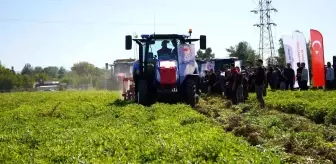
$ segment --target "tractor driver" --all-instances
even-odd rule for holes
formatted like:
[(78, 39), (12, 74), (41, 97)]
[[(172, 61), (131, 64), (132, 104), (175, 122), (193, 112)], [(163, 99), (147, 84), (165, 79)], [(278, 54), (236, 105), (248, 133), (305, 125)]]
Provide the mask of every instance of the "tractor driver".
[(157, 51), (158, 57), (165, 54), (171, 55), (172, 50), (171, 49), (167, 47), (167, 44), (170, 42), (167, 40), (163, 40), (161, 44), (162, 48)]
[(177, 44), (177, 40), (175, 39), (173, 39), (172, 42), (174, 49), (173, 47), (172, 53), (173, 55), (177, 55), (178, 53)]

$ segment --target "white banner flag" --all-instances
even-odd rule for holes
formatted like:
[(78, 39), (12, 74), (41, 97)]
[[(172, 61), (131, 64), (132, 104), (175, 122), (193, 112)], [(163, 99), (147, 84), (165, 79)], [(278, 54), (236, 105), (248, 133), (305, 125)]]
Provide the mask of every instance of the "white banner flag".
[[(297, 64), (299, 61), (298, 57), (297, 56), (294, 52), (296, 52), (295, 40), (294, 39), (292, 35), (286, 35), (282, 37), (283, 41), (284, 48), (286, 59), (286, 63), (290, 63), (292, 68), (293, 69), (295, 73), (295, 77), (296, 77), (297, 71)], [(294, 86), (296, 89), (298, 86), (298, 84), (296, 80), (295, 79)]]
[(290, 63), (292, 67), (297, 63), (294, 63), (293, 52), (294, 44), (294, 40), (292, 36), (290, 35), (286, 35), (282, 37), (284, 48), (286, 60), (286, 63)]
[[(307, 52), (306, 41), (305, 37), (302, 33), (298, 32), (293, 32), (294, 46), (292, 47), (296, 47), (292, 50), (294, 50), (293, 56), (295, 63), (295, 69), (293, 65), (293, 69), (295, 70), (295, 73), (297, 68), (296, 63), (298, 62), (302, 63), (303, 61), (305, 64), (306, 69), (308, 69), (308, 81), (307, 85), (310, 86), (310, 73), (308, 67), (309, 69), (308, 57)], [(296, 81), (295, 86), (296, 88), (298, 85)]]

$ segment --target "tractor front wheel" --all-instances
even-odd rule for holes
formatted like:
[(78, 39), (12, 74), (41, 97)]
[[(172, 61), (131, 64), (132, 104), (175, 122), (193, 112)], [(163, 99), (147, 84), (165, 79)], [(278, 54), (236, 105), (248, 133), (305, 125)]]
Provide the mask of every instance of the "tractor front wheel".
[(186, 94), (187, 98), (186, 96), (187, 101), (186, 99), (187, 104), (191, 106), (193, 108), (195, 108), (197, 102), (196, 87), (196, 82), (194, 80), (190, 79), (189, 79), (186, 84)]
[(143, 105), (147, 105), (148, 103), (148, 96), (149, 98), (148, 90), (147, 81), (143, 80), (139, 80), (137, 91), (135, 96), (137, 97), (136, 100), (137, 98), (137, 103)]

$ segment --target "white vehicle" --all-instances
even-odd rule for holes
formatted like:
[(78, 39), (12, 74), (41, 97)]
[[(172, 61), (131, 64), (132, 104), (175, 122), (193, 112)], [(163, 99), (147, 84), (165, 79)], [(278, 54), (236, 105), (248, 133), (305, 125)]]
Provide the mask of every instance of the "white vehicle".
[(37, 91), (58, 91), (60, 87), (60, 83), (57, 81), (47, 81), (45, 82), (36, 84), (35, 87)]

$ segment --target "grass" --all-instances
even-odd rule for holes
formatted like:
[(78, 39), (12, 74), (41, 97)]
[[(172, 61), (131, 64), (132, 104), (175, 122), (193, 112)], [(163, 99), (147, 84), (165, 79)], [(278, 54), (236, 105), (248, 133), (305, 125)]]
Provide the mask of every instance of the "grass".
[[(246, 140), (235, 133), (226, 133), (224, 127), (215, 120), (200, 114), (186, 105), (176, 104), (178, 105), (156, 104), (151, 107), (146, 107), (118, 100), (119, 93), (90, 91), (88, 92), (70, 92), (8, 93), (0, 95), (0, 163), (127, 163), (236, 163), (282, 163), (284, 157), (282, 153), (252, 146)], [(224, 115), (219, 116), (224, 119)]]

